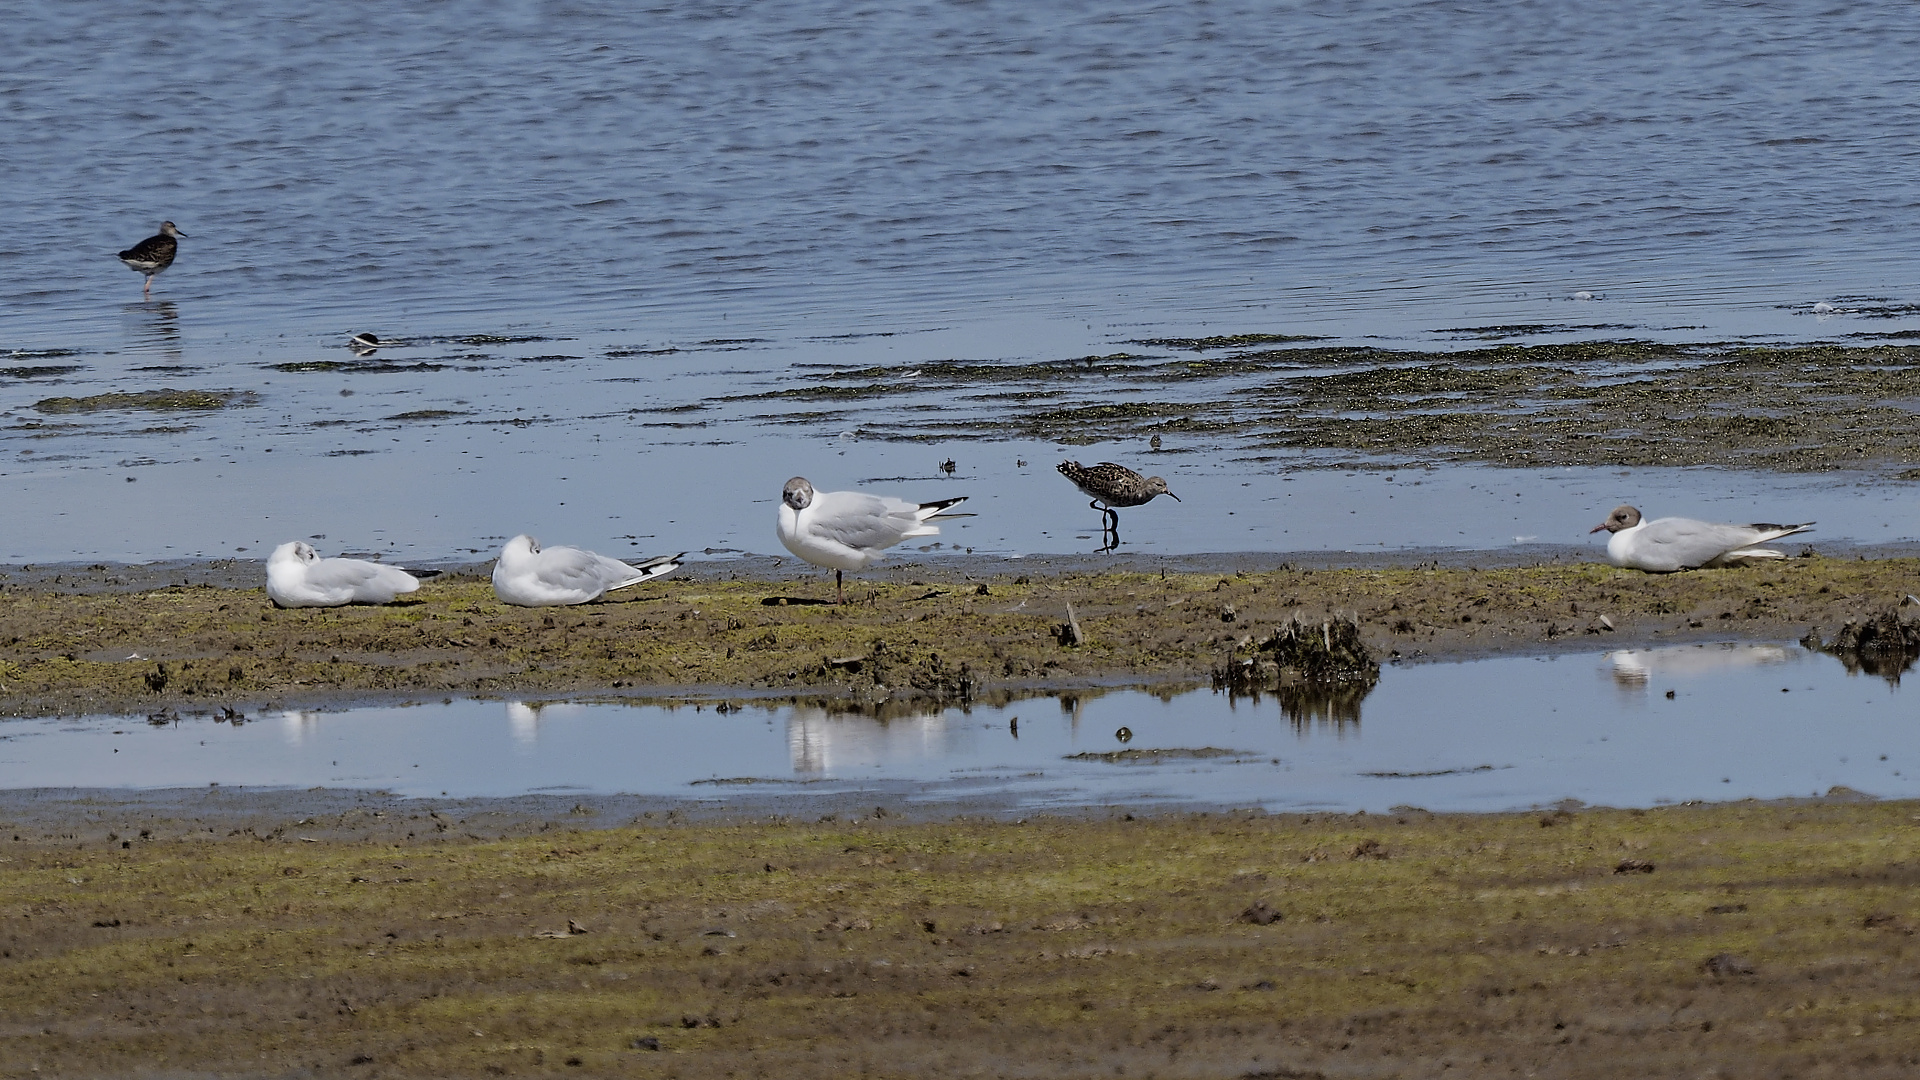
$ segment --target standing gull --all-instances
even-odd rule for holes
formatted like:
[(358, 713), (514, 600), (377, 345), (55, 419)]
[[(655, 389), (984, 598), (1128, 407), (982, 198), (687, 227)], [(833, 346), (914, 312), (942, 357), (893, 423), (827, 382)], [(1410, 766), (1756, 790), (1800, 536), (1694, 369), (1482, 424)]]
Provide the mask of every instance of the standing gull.
[(1608, 559), (1614, 566), (1653, 572), (1672, 572), (1686, 569), (1734, 566), (1750, 560), (1785, 558), (1782, 552), (1755, 546), (1809, 529), (1813, 522), (1790, 525), (1766, 524), (1721, 524), (1676, 517), (1643, 521), (1641, 513), (1632, 506), (1622, 505), (1614, 509), (1606, 520), (1589, 532), (1605, 530), (1612, 534), (1608, 543)]
[(279, 545), (267, 561), (267, 594), (274, 604), (282, 608), (343, 606), (351, 603), (384, 604), (393, 601), (397, 595), (415, 592), (420, 584), (417, 578), (403, 570), (364, 560), (344, 558), (321, 558), (313, 547), (304, 542), (295, 541)]
[(141, 241), (132, 247), (118, 253), (117, 257), (132, 270), (146, 275), (143, 287), (143, 298), (148, 296), (153, 279), (172, 264), (177, 254), (178, 246), (176, 238), (185, 238), (186, 234), (179, 232), (172, 221), (164, 221), (158, 233)]
[(835, 569), (838, 602), (844, 604), (843, 572), (862, 569), (884, 557), (884, 549), (909, 538), (940, 534), (939, 526), (928, 523), (949, 508), (965, 500), (965, 496), (922, 504), (855, 491), (817, 492), (806, 478), (794, 477), (786, 483), (779, 512), (778, 535), (786, 549), (812, 565)]
[(680, 567), (683, 554), (650, 558), (635, 566), (579, 548), (564, 546), (542, 548), (536, 538), (523, 534), (510, 539), (500, 551), (491, 579), (497, 597), (506, 604), (531, 607), (580, 604), (598, 599), (606, 593), (665, 575)]
[(1090, 507), (1102, 511), (1105, 516), (1105, 531), (1113, 535), (1114, 547), (1118, 545), (1118, 516), (1115, 508), (1143, 505), (1162, 493), (1180, 501), (1168, 488), (1165, 480), (1159, 476), (1145, 477), (1131, 469), (1111, 462), (1102, 462), (1087, 468), (1074, 461), (1064, 461), (1056, 468), (1081, 491), (1091, 497)]

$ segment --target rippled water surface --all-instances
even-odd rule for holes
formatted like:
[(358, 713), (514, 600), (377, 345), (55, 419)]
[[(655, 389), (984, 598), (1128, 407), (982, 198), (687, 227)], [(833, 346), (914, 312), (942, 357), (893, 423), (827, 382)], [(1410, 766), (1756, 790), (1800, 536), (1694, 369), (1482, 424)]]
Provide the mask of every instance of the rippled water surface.
[(235, 723), (200, 716), (0, 722), (0, 788), (258, 786), (382, 789), (410, 796), (507, 796), (535, 792), (622, 793), (724, 802), (873, 790), (934, 803), (985, 797), (1038, 806), (1177, 803), (1311, 809), (1508, 810), (1572, 799), (1610, 805), (1816, 795), (1840, 785), (1883, 797), (1920, 797), (1920, 727), (1901, 687), (1792, 645), (1688, 645), (1568, 656), (1388, 667), (1377, 689), (1358, 702), (1233, 698), (1207, 691), (1086, 693), (987, 706), (895, 710), (882, 717), (800, 705), (676, 706), (465, 701), (343, 711), (269, 711)]
[[(1920, 25), (1903, 5), (1505, 4), (1499, 14), (1448, 4), (816, 3), (245, 5), (18, 3), (0, 26), (10, 68), (1, 83), (0, 492), (0, 559), (143, 558), (220, 553), (322, 532), (349, 547), (445, 558), (527, 528), (575, 543), (770, 548), (771, 497), (795, 470), (834, 486), (899, 477), (927, 491), (950, 456), (987, 492), (1030, 510), (1058, 501), (1058, 478), (1027, 496), (1018, 460), (1052, 462), (1052, 444), (994, 443), (986, 450), (848, 438), (846, 417), (785, 398), (728, 404), (717, 399), (777, 390), (822, 365), (1068, 358), (1114, 352), (1143, 337), (1260, 331), (1456, 348), (1459, 326), (1518, 325), (1513, 338), (1804, 339), (1915, 328), (1920, 99), (1912, 66)], [(1256, 536), (1220, 511), (1141, 542), (1165, 550), (1420, 545), (1422, 520), (1383, 506), (1355, 530), (1319, 528), (1309, 543), (1275, 516)], [(44, 399), (164, 387), (237, 391), (234, 405), (209, 413), (47, 413)], [(1736, 514), (1772, 514), (1773, 482), (1655, 474), (1612, 486), (1705, 498), (1741, 493)], [(189, 235), (147, 302), (113, 255), (165, 219)], [(1197, 485), (1250, 483), (1282, 467), (1233, 461), (1198, 436), (1174, 448)], [(1918, 535), (1866, 498), (1838, 520), (1839, 535), (1871, 541)], [(1077, 550), (1067, 523), (978, 539), (1000, 550)], [(1564, 527), (1546, 515), (1481, 531), (1467, 547)], [(359, 363), (344, 338), (367, 329), (404, 343)], [(1609, 491), (1560, 512), (1570, 522), (1627, 494)], [(930, 395), (898, 410), (955, 408), (953, 396)], [(1137, 455), (1139, 447), (1089, 447), (1086, 457)]]

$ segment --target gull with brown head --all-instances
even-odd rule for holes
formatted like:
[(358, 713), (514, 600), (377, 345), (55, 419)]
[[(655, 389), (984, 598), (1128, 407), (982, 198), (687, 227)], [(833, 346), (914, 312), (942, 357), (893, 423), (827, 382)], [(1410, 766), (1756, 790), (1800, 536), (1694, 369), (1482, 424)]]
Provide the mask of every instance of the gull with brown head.
[(844, 603), (843, 573), (848, 570), (861, 570), (884, 557), (885, 549), (909, 538), (937, 535), (941, 531), (931, 520), (947, 515), (942, 512), (966, 499), (961, 497), (923, 503), (853, 491), (817, 492), (806, 478), (794, 477), (785, 484), (779, 513), (778, 537), (788, 550), (811, 565), (835, 569), (837, 602)]
[(1734, 566), (1757, 560), (1785, 558), (1782, 552), (1758, 546), (1809, 529), (1814, 522), (1786, 525), (1764, 523), (1746, 524), (1724, 524), (1677, 517), (1644, 520), (1638, 508), (1622, 504), (1590, 532), (1609, 531), (1608, 560), (1615, 566), (1653, 572), (1672, 572), (1689, 569)]

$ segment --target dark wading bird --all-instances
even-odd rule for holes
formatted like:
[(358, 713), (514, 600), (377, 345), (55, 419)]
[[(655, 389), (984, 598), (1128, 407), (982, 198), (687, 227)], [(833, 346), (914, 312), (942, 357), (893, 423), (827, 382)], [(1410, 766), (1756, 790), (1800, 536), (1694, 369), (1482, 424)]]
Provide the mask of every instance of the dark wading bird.
[(176, 238), (184, 238), (186, 234), (179, 232), (172, 221), (164, 221), (158, 233), (117, 254), (118, 258), (130, 269), (144, 274), (143, 298), (148, 296), (153, 279), (172, 264), (177, 254), (178, 246)]
[(1074, 461), (1064, 461), (1056, 468), (1082, 492), (1091, 497), (1090, 507), (1101, 511), (1104, 516), (1104, 539), (1108, 541), (1104, 550), (1112, 550), (1119, 545), (1117, 508), (1143, 505), (1162, 493), (1179, 502), (1179, 497), (1170, 491), (1165, 480), (1159, 476), (1145, 477), (1131, 469), (1111, 462), (1102, 462), (1087, 468)]

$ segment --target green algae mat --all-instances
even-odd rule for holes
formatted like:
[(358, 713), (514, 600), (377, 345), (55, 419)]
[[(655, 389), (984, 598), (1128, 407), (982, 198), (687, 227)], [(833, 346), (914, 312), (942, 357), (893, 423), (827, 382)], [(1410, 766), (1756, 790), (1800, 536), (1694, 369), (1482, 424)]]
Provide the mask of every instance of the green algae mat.
[(360, 812), (244, 828), (159, 816), (142, 826), (0, 824), (0, 1076), (668, 1076), (1422, 1077), (1909, 1076), (1920, 1061), (1915, 933), (1920, 927), (1920, 806), (1827, 802), (1484, 816), (1266, 816), (1233, 814), (907, 823), (879, 808), (859, 818), (681, 823), (671, 814), (595, 830), (567, 821), (529, 821), (511, 835), (437, 810)]
[[(1900, 339), (1765, 347), (1727, 343), (1669, 344), (1624, 340), (1530, 346), (1511, 342), (1446, 352), (1314, 344), (1313, 339), (1244, 335), (1209, 339), (1154, 339), (1132, 344), (1205, 356), (1125, 353), (1026, 363), (944, 362), (842, 369), (810, 376), (794, 385), (730, 400), (803, 402), (868, 437), (923, 441), (1017, 437), (1079, 443), (1179, 435), (1218, 439), (1247, 449), (1297, 455), (1316, 465), (1452, 462), (1539, 468), (1565, 466), (1703, 466), (1796, 473), (1861, 470), (1920, 476), (1920, 431), (1910, 406), (1920, 395), (1920, 347)], [(889, 415), (875, 410), (939, 393), (993, 407), (970, 412), (951, 408)], [(1556, 329), (1516, 326), (1459, 329), (1468, 340)]]
[(378, 607), (276, 610), (259, 589), (176, 587), (136, 593), (65, 594), (59, 585), (0, 590), (0, 715), (40, 715), (328, 701), (328, 695), (565, 694), (619, 692), (629, 697), (685, 691), (829, 696), (868, 705), (915, 698), (963, 700), (1081, 685), (1205, 680), (1235, 652), (1295, 617), (1351, 616), (1378, 659), (1442, 658), (1575, 648), (1592, 650), (1690, 640), (1794, 640), (1818, 627), (1826, 634), (1920, 593), (1920, 559), (1856, 560), (1808, 557), (1755, 567), (1659, 576), (1588, 564), (1505, 568), (1287, 569), (1234, 573), (1071, 573), (1052, 575), (927, 576), (917, 581), (863, 582), (849, 591), (853, 604), (834, 606), (830, 582), (666, 579), (588, 606), (528, 610), (499, 604), (484, 581), (462, 576), (431, 581), (405, 602)]

